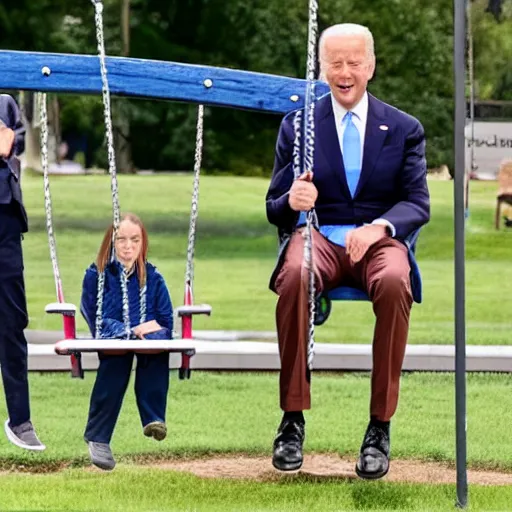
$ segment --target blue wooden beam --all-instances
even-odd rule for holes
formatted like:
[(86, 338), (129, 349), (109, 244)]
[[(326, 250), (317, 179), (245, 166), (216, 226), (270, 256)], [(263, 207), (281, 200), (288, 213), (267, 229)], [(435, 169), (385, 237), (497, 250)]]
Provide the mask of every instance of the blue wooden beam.
[[(281, 76), (214, 67), (159, 61), (118, 57), (107, 57), (106, 62), (111, 93), (115, 95), (189, 102), (277, 113), (285, 113), (304, 106), (306, 80)], [(0, 89), (90, 94), (100, 94), (102, 88), (98, 56), (23, 52), (13, 51), (0, 51)], [(316, 89), (318, 96), (328, 91), (327, 84), (319, 82)], [(45, 66), (51, 72), (47, 77), (43, 72)]]

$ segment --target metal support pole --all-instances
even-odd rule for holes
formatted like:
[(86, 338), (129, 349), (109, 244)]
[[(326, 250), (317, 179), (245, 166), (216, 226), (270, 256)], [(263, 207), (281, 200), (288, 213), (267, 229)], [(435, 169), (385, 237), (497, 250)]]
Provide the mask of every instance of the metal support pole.
[(465, 178), (465, 66), (466, 19), (465, 0), (454, 0), (454, 71), (455, 93), (455, 123), (454, 138), (455, 160), (454, 193), (455, 262), (455, 373), (456, 395), (456, 457), (457, 479), (457, 507), (466, 508), (468, 501), (468, 492), (466, 462), (466, 358), (465, 305)]

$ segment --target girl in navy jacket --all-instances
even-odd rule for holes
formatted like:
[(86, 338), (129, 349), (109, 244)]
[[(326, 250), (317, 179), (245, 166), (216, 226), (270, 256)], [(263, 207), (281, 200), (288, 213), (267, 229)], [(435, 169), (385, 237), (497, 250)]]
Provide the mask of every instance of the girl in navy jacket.
[[(170, 296), (163, 277), (153, 265), (147, 262), (148, 240), (147, 232), (139, 218), (132, 214), (125, 214), (122, 218), (113, 244), (113, 225), (106, 232), (95, 263), (86, 270), (82, 290), (81, 311), (94, 338), (172, 339), (173, 327), (173, 312)], [(98, 353), (100, 362), (91, 398), (88, 420), (84, 437), (88, 444), (91, 461), (99, 468), (110, 471), (116, 466), (110, 447), (110, 442), (130, 377), (135, 352), (112, 351)], [(137, 354), (137, 365), (135, 383), (135, 393), (144, 435), (160, 441), (166, 437), (165, 411), (169, 384), (169, 352)], [(123, 304), (123, 295), (129, 300)]]

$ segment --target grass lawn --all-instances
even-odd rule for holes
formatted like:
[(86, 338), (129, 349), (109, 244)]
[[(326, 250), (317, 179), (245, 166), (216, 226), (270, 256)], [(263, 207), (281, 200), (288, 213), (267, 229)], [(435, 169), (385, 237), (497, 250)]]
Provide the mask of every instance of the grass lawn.
[[(168, 411), (169, 437), (161, 444), (142, 436), (132, 390), (128, 392), (112, 445), (120, 466), (112, 473), (91, 472), (80, 467), (88, 464), (86, 446), (82, 438), (93, 374), (88, 373), (84, 381), (71, 381), (67, 374), (30, 374), (33, 416), (41, 437), (49, 449), (41, 454), (24, 452), (8, 444), (4, 436), (0, 436), (0, 470), (25, 469), (48, 472), (67, 462), (68, 468), (57, 473), (32, 474), (0, 473), (0, 510), (266, 510), (450, 510), (455, 500), (455, 485), (422, 485), (385, 482), (371, 483), (331, 478), (315, 480), (301, 475), (264, 482), (205, 480), (186, 474), (147, 468), (135, 464), (138, 460), (234, 453), (271, 456), (271, 444), (280, 415), (277, 405), (277, 375), (266, 373), (241, 374), (195, 372), (191, 381), (172, 380)], [(452, 375), (423, 373), (404, 375), (401, 403), (393, 424), (392, 437), (392, 457), (454, 462), (454, 403)], [(314, 375), (313, 385), (314, 395), (313, 409), (306, 415), (307, 427), (305, 453), (336, 453), (356, 457), (367, 420), (369, 378), (366, 374)], [(509, 441), (510, 421), (504, 412), (512, 408), (512, 375), (468, 375), (468, 455), (470, 467), (512, 471), (512, 445)], [(470, 487), (471, 510), (512, 510), (512, 487)], [(7, 415), (1, 404), (0, 417)]]
[[(0, 495), (0, 511), (43, 510), (237, 510), (321, 511), (332, 510), (451, 510), (455, 500), (455, 486), (322, 479), (318, 482), (301, 476), (262, 482), (200, 479), (191, 475), (140, 466), (136, 461), (229, 453), (270, 456), (271, 444), (280, 415), (277, 402), (277, 374), (195, 373), (191, 382), (172, 381), (168, 411), (169, 437), (160, 445), (142, 436), (132, 391), (128, 393), (112, 445), (120, 466), (111, 475), (82, 469), (88, 464), (86, 446), (82, 439), (93, 375), (88, 373), (84, 381), (70, 381), (68, 374), (30, 374), (33, 417), (48, 451), (37, 455), (19, 451), (0, 436)], [(196, 257), (196, 301), (213, 304), (214, 316), (196, 321), (196, 329), (274, 330), (274, 296), (266, 287), (276, 256), (276, 231), (266, 223), (263, 201), (267, 180), (244, 178), (204, 177), (202, 183)], [(506, 304), (512, 290), (511, 250), (512, 232), (492, 228), (495, 184), (473, 183), (467, 234), (467, 294), (468, 342), (475, 344), (508, 344), (512, 321)], [(192, 177), (178, 176), (120, 176), (121, 207), (141, 215), (151, 234), (151, 260), (158, 265), (168, 282), (176, 305), (182, 297)], [(78, 303), (83, 272), (93, 259), (111, 214), (108, 177), (53, 177), (54, 214), (61, 271), (68, 301)], [(417, 249), (424, 280), (424, 304), (414, 308), (410, 338), (412, 343), (453, 343), (453, 262), (452, 183), (432, 182), (432, 222), (423, 230)], [(406, 374), (403, 379), (401, 404), (392, 427), (392, 457), (439, 461), (454, 464), (454, 394), (453, 374)], [(306, 453), (336, 453), (355, 459), (367, 421), (369, 382), (367, 374), (323, 374), (313, 376), (313, 409), (307, 415)], [(512, 408), (512, 375), (468, 375), (468, 459), (471, 467), (512, 471), (510, 420), (504, 412)], [(27, 175), (23, 184), (32, 227), (24, 243), (30, 328), (59, 329), (60, 318), (44, 316), (44, 304), (54, 301), (54, 285), (48, 256), (41, 178)], [(374, 318), (369, 303), (336, 303), (329, 323), (317, 330), (317, 341), (370, 342)], [(512, 488), (470, 486), (471, 510), (512, 510)], [(36, 475), (9, 472), (22, 468), (42, 472)], [(86, 329), (80, 317), (79, 329)]]
[[(173, 456), (205, 455), (217, 453), (242, 453), (261, 455), (270, 453), (271, 443), (281, 415), (278, 405), (278, 373), (212, 373), (195, 371), (190, 381), (179, 381), (173, 371), (168, 408), (169, 435), (165, 443), (157, 443), (142, 435), (131, 384), (112, 443), (114, 453), (129, 460), (138, 454)], [(71, 380), (67, 372), (38, 374), (30, 372), (32, 414), (39, 433), (48, 446), (46, 451), (37, 455), (19, 450), (0, 435), (0, 469), (9, 469), (11, 464), (55, 466), (64, 461), (73, 461), (77, 466), (87, 462), (87, 450), (82, 438), (94, 376), (93, 372), (87, 373), (84, 380)], [(393, 424), (393, 456), (399, 458), (416, 458), (449, 462), (454, 460), (454, 378), (452, 374), (412, 373), (403, 375), (400, 405)], [(317, 453), (336, 453), (355, 456), (358, 452), (368, 417), (368, 405), (370, 380), (367, 374), (321, 374), (312, 376), (313, 408), (307, 415), (307, 435), (305, 450)], [(473, 467), (498, 468), (512, 472), (512, 444), (508, 440), (510, 436), (510, 417), (504, 412), (512, 410), (512, 374), (468, 374), (468, 460)], [(0, 418), (7, 417), (2, 399), (0, 407)]]
[[(268, 181), (263, 179), (204, 176), (201, 183), (195, 277), (195, 300), (213, 305), (212, 318), (197, 318), (195, 329), (258, 330), (275, 330), (274, 313), (275, 297), (266, 286), (275, 261), (277, 246), (275, 230), (266, 221), (264, 199)], [(495, 183), (473, 182), (471, 186), (471, 206), (467, 229), (467, 339), (470, 344), (509, 344), (512, 321), (508, 300), (512, 294), (512, 230), (495, 232), (493, 225)], [(148, 176), (120, 176), (120, 202), (123, 210), (137, 212), (147, 224), (150, 234), (150, 258), (160, 269), (168, 281), (174, 303), (179, 306), (182, 300), (192, 181), (192, 175), (152, 175)], [(104, 176), (60, 177), (51, 178), (59, 260), (67, 300), (78, 304), (83, 271), (94, 258), (104, 230), (111, 217), (109, 177)], [(418, 255), (424, 283), (424, 303), (413, 308), (410, 336), (410, 343), (453, 343), (453, 263), (452, 182), (431, 182), (432, 220), (423, 230), (418, 245)], [(30, 329), (56, 329), (61, 327), (60, 318), (45, 316), (44, 305), (55, 300), (52, 272), (48, 254), (41, 177), (26, 175), (23, 184), (31, 231), (26, 235), (24, 245)], [(320, 342), (368, 343), (372, 338), (373, 316), (369, 303), (337, 302), (328, 323), (317, 329), (316, 339)], [(79, 318), (79, 329), (86, 330), (85, 323)]]
[[(421, 485), (378, 482), (374, 483), (330, 480), (314, 482), (299, 477), (276, 482), (261, 482), (200, 479), (192, 475), (167, 472), (156, 469), (142, 469), (125, 466), (108, 475), (73, 470), (51, 475), (21, 475), (1, 477), (2, 489), (2, 512), (39, 511), (152, 511), (156, 512), (171, 511), (261, 512), (266, 511), (293, 512), (367, 511), (406, 510), (415, 511), (444, 511), (455, 510), (455, 491), (452, 485)], [(512, 487), (478, 487), (471, 488), (470, 511), (498, 511), (512, 510)]]
[[(111, 473), (91, 470), (83, 434), (94, 376), (90, 371), (84, 380), (71, 380), (68, 373), (30, 373), (32, 419), (47, 450), (41, 453), (26, 452), (9, 444), (1, 429), (7, 414), (0, 385), (0, 512), (85, 511), (250, 511), (301, 512), (402, 510), (413, 511), (446, 511), (455, 508), (455, 485), (428, 485), (288, 475), (262, 481), (238, 479), (208, 479), (158, 468), (156, 462), (217, 455), (270, 456), (273, 438), (281, 415), (278, 405), (278, 374), (274, 372), (195, 372), (191, 381), (179, 381), (173, 371), (167, 416), (169, 436), (160, 444), (143, 436), (131, 383), (111, 446), (120, 465)], [(275, 296), (268, 289), (268, 280), (277, 258), (276, 230), (266, 221), (264, 199), (269, 179), (204, 176), (202, 180), (195, 267), (195, 300), (213, 305), (213, 316), (195, 319), (195, 330), (275, 331)], [(494, 230), (495, 183), (471, 183), (471, 209), (467, 224), (467, 343), (475, 345), (511, 345), (512, 229)], [(150, 259), (165, 276), (175, 305), (181, 304), (186, 260), (192, 174), (119, 176), (121, 208), (139, 214), (150, 232)], [(453, 182), (431, 182), (432, 222), (422, 230), (417, 250), (424, 286), (424, 303), (413, 308), (409, 342), (413, 344), (454, 344)], [(79, 305), (83, 272), (94, 259), (104, 231), (112, 218), (109, 176), (52, 177), (54, 216), (61, 273), (67, 301)], [(453, 467), (455, 460), (455, 410), (453, 373), (408, 373), (403, 376), (400, 406), (392, 425), (392, 458), (439, 462)], [(314, 373), (312, 379), (313, 409), (306, 412), (307, 430), (305, 454), (337, 454), (356, 459), (368, 419), (369, 373)], [(493, 469), (512, 474), (512, 404), (512, 372), (505, 374), (467, 374), (468, 465), (472, 468)], [(26, 287), (31, 329), (60, 330), (61, 317), (45, 315), (44, 306), (56, 298), (47, 240), (42, 176), (26, 174), (22, 180), (30, 227), (24, 241)], [(341, 302), (334, 305), (330, 321), (316, 330), (316, 342), (371, 343), (374, 322), (370, 303)], [(512, 510), (512, 486), (470, 486), (470, 511)], [(156, 7), (164, 2), (152, 2), (149, 21), (138, 30), (149, 41), (159, 35), (157, 30), (177, 13), (178, 2), (169, 2), (166, 14), (159, 17)], [(227, 14), (230, 22), (247, 16), (249, 9), (234, 2)], [(269, 18), (262, 1), (255, 25), (276, 21)], [(81, 25), (81, 18), (66, 16), (65, 24)], [(87, 331), (83, 318), (78, 315), (78, 331)], [(131, 3), (132, 7), (149, 7), (150, 2)], [(420, 38), (420, 32), (406, 35), (412, 40)], [(192, 15), (205, 17), (205, 9)], [(173, 53), (185, 53), (178, 46)]]

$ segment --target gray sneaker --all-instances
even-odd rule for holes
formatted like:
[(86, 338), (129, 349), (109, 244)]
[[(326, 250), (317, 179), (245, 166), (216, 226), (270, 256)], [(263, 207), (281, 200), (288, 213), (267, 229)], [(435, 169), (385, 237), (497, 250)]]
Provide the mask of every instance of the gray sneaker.
[(116, 463), (111, 450), (109, 444), (89, 441), (88, 445), (91, 462), (96, 466), (101, 469), (109, 471), (114, 469)]
[(146, 425), (143, 430), (144, 435), (148, 437), (153, 437), (156, 441), (161, 441), (166, 438), (167, 432), (167, 428), (165, 423), (159, 421), (155, 421)]
[(5, 422), (4, 427), (6, 435), (9, 441), (15, 445), (21, 448), (34, 451), (42, 451), (46, 449), (45, 445), (41, 443), (36, 434), (33, 426), (30, 420), (23, 423), (17, 426), (11, 426), (8, 418)]

